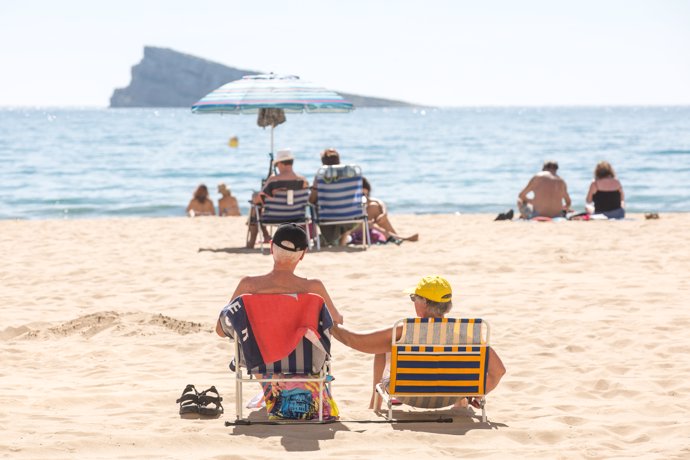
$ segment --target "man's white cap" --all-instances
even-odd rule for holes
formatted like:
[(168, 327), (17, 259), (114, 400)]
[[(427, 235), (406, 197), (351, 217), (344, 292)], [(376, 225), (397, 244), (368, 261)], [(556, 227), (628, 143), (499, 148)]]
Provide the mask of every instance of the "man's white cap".
[(294, 160), (294, 157), (291, 149), (289, 148), (285, 148), (287, 149), (282, 149), (277, 151), (274, 161), (274, 165), (281, 162), (289, 160)]

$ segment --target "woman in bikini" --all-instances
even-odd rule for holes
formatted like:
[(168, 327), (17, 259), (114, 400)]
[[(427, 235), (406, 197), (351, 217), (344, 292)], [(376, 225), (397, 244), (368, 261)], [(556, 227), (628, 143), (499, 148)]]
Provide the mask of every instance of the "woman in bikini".
[(217, 188), (218, 192), (222, 195), (218, 202), (218, 208), (219, 216), (240, 216), (241, 214), (238, 204), (237, 199), (231, 195), (231, 192), (224, 183), (220, 183)]
[(215, 208), (212, 201), (208, 197), (208, 190), (205, 184), (200, 184), (194, 193), (194, 197), (189, 203), (186, 209), (186, 213), (191, 217), (200, 216), (215, 216)]

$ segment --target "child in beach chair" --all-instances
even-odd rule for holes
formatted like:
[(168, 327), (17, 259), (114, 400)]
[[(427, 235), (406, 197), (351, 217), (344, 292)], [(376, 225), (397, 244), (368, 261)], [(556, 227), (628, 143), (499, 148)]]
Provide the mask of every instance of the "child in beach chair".
[[(263, 396), (269, 419), (290, 420), (316, 420), (320, 422), (338, 419), (338, 410), (330, 391), (330, 330), (333, 322), (322, 297), (309, 293), (293, 294), (244, 294), (230, 301), (219, 315), (223, 333), (235, 341), (235, 357), (229, 367), (236, 372), (236, 411), (238, 420), (242, 420), (242, 385), (249, 382), (260, 382), (263, 389)], [(242, 368), (246, 368), (247, 376), (243, 376)]]

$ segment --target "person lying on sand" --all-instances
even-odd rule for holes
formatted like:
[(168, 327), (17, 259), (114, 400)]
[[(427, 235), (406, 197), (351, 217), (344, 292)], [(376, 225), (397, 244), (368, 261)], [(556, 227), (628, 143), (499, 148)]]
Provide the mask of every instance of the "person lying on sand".
[[(388, 377), (383, 374), (387, 370), (390, 357), (392, 328), (388, 328), (362, 333), (351, 331), (341, 326), (334, 326), (331, 331), (334, 337), (346, 345), (361, 352), (375, 354), (373, 370), (373, 392), (369, 407), (377, 410), (381, 407), (374, 408), (375, 388), (378, 383), (384, 382)], [(416, 316), (423, 318), (443, 318), (452, 308), (452, 290), (449, 282), (443, 277), (436, 275), (431, 275), (421, 279), (415, 288), (410, 289), (410, 298), (414, 305)], [(489, 350), (486, 384), (486, 394), (495, 389), (506, 371), (504, 365), (492, 346)], [(402, 333), (402, 325), (396, 329), (396, 339), (400, 340)], [(467, 404), (467, 399), (463, 398), (455, 405), (462, 406)]]

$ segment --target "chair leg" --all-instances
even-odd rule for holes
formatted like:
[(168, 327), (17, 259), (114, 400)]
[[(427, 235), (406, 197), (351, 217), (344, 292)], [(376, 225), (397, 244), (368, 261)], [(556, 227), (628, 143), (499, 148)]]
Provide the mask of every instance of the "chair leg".
[(371, 241), (368, 223), (368, 219), (364, 219), (363, 222), (363, 236), (364, 236), (363, 240), (364, 248), (367, 249), (370, 245), (371, 247)]
[(322, 379), (319, 383), (319, 422), (323, 422), (323, 406), (324, 408), (323, 399), (323, 381)]
[(242, 381), (241, 383), (242, 374), (241, 370), (238, 364), (236, 371), (236, 419), (238, 420), (242, 419)]

